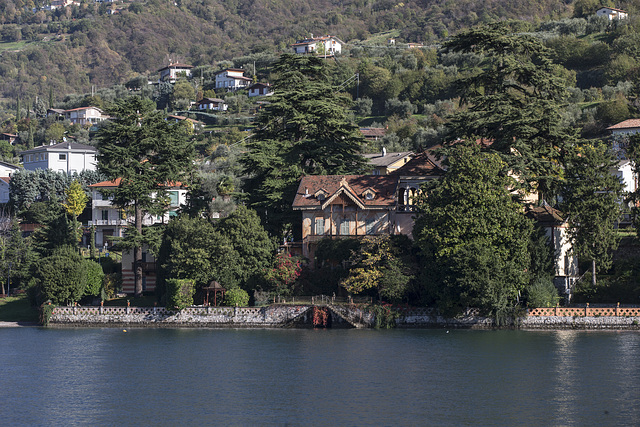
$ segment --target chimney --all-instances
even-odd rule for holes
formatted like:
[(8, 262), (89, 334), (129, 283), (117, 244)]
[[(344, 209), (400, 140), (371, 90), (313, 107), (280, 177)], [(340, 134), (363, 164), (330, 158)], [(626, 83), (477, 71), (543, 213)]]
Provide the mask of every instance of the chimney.
[(382, 157), (385, 157), (387, 153), (386, 149), (384, 146), (382, 149)]

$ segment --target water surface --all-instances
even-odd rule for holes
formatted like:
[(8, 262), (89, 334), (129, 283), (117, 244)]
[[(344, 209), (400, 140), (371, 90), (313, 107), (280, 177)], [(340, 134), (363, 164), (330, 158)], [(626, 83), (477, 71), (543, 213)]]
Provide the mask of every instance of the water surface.
[(5, 328), (0, 329), (0, 424), (5, 425), (363, 425), (428, 425), (441, 426), (488, 425), (561, 426), (640, 425), (640, 336), (639, 332), (410, 330), (390, 330), (134, 329), (73, 329)]

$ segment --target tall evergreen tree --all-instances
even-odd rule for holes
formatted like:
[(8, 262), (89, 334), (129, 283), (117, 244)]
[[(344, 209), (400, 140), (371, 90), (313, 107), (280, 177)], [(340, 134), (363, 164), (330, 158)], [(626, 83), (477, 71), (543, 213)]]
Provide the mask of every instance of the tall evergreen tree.
[(603, 143), (588, 142), (570, 148), (567, 152), (565, 163), (565, 180), (562, 194), (563, 198), (562, 210), (569, 215), (570, 232), (573, 242), (573, 250), (581, 259), (592, 261), (592, 285), (596, 286), (596, 263), (601, 270), (610, 268), (612, 261), (612, 251), (616, 249), (619, 242), (615, 230), (616, 224), (622, 214), (621, 205), (623, 198), (623, 185), (618, 177), (610, 172), (618, 162), (610, 149)]
[(127, 241), (134, 252), (135, 280), (135, 294), (139, 296), (142, 292), (142, 246), (145, 241), (142, 230), (144, 213), (160, 213), (165, 208), (164, 185), (169, 183), (186, 182), (190, 176), (193, 165), (192, 160), (194, 153), (192, 142), (188, 138), (184, 127), (167, 121), (162, 113), (156, 110), (153, 102), (139, 97), (131, 97), (115, 102), (109, 112), (114, 119), (100, 129), (98, 136), (98, 170), (119, 185), (113, 192), (113, 204), (122, 209), (134, 209), (134, 227), (129, 228)]
[(447, 50), (454, 52), (473, 53), (484, 57), (479, 70), (471, 70), (458, 82), (462, 105), (467, 107), (454, 116), (449, 125), (453, 138), (480, 137), (492, 142), (489, 150), (498, 152), (527, 187), (540, 190), (546, 195), (552, 195), (557, 192), (561, 173), (558, 161), (564, 144), (575, 139), (573, 132), (562, 127), (561, 108), (565, 98), (565, 86), (560, 74), (561, 67), (553, 63), (549, 51), (540, 40), (527, 35), (519, 34), (507, 23), (500, 22), (462, 32), (446, 44)]
[(476, 144), (464, 146), (459, 144), (452, 149), (447, 161), (448, 172), (443, 178), (428, 185), (418, 205), (419, 209), (413, 234), (424, 256), (430, 260), (424, 264), (431, 266), (425, 270), (426, 285), (432, 298), (446, 314), (455, 315), (467, 307), (475, 307), (499, 319), (503, 319), (516, 304), (520, 293), (528, 282), (527, 270), (530, 262), (528, 245), (533, 226), (524, 215), (523, 207), (508, 190), (514, 180), (506, 174), (506, 166), (496, 153), (482, 153)]
[(271, 232), (282, 233), (294, 220), (291, 207), (298, 181), (302, 175), (360, 173), (366, 161), (358, 154), (364, 140), (357, 127), (348, 117), (346, 108), (351, 104), (350, 98), (331, 86), (326, 75), (326, 65), (322, 60), (313, 56), (283, 55), (274, 65), (274, 94), (270, 99), (270, 103), (258, 115), (256, 135), (248, 143), (249, 151), (241, 160), (248, 178), (246, 185), (250, 203), (266, 221), (265, 225)]

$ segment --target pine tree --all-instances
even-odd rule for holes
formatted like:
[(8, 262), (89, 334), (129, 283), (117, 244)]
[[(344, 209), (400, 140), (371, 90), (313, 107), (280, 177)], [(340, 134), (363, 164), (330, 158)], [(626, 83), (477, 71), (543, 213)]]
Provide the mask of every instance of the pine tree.
[(364, 140), (357, 127), (348, 117), (346, 108), (352, 103), (349, 97), (340, 93), (328, 83), (326, 67), (322, 60), (313, 56), (283, 55), (274, 66), (274, 94), (269, 101), (269, 105), (262, 110), (257, 121), (258, 131), (248, 144), (249, 151), (241, 160), (248, 178), (246, 186), (251, 206), (266, 220), (266, 226), (271, 232), (281, 233), (294, 219), (291, 207), (298, 181), (302, 175), (337, 174), (354, 174), (362, 171), (366, 161), (358, 154)]
[(612, 261), (612, 251), (617, 248), (619, 241), (615, 230), (616, 224), (620, 217), (623, 186), (619, 178), (611, 173), (617, 162), (616, 158), (605, 144), (588, 142), (574, 146), (567, 150), (565, 165), (565, 180), (562, 194), (563, 200), (561, 208), (568, 215), (570, 235), (573, 241), (573, 250), (581, 259), (592, 261), (592, 285), (596, 286), (596, 263), (601, 270), (610, 268)]
[(565, 85), (560, 76), (561, 67), (553, 63), (549, 51), (540, 40), (527, 35), (519, 34), (507, 23), (500, 22), (462, 32), (446, 44), (446, 48), (451, 52), (473, 53), (484, 57), (480, 72), (473, 72), (458, 82), (462, 105), (468, 107), (455, 115), (449, 125), (452, 138), (481, 138), (491, 141), (490, 151), (498, 152), (520, 178), (522, 183), (529, 190), (536, 188), (549, 197), (557, 193), (561, 172), (558, 161), (564, 145), (576, 139), (574, 132), (562, 127), (561, 107), (565, 98)]
[(193, 167), (192, 159), (194, 155), (193, 143), (188, 139), (185, 128), (167, 121), (162, 113), (156, 110), (153, 102), (139, 97), (131, 97), (115, 102), (109, 113), (115, 119), (101, 128), (98, 134), (98, 170), (112, 180), (119, 180), (118, 186), (113, 192), (113, 204), (122, 209), (134, 208), (134, 227), (128, 230), (127, 241), (134, 252), (135, 278), (135, 294), (139, 296), (142, 292), (142, 246), (145, 241), (142, 222), (145, 213), (160, 213), (165, 207), (163, 201), (166, 197), (163, 185), (170, 183), (186, 182), (189, 178)]

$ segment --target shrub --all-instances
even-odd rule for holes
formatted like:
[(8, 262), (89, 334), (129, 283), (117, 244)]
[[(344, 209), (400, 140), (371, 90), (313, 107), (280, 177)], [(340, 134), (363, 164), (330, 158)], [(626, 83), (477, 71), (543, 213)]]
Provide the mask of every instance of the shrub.
[(101, 265), (91, 260), (84, 260), (85, 267), (86, 273), (86, 286), (84, 290), (84, 296), (97, 296), (99, 295), (103, 285), (104, 274)]
[(242, 306), (240, 307), (248, 306), (249, 300), (249, 294), (244, 290), (240, 288), (232, 288), (227, 291), (224, 298), (223, 304), (227, 306)]
[(181, 310), (192, 305), (193, 305), (193, 297), (195, 293), (195, 282), (188, 279), (169, 279), (166, 281), (167, 291), (167, 309), (172, 310)]
[(44, 301), (50, 300), (55, 304), (69, 303), (78, 301), (84, 295), (86, 280), (86, 266), (82, 259), (73, 248), (62, 248), (55, 251), (53, 255), (45, 258), (39, 263), (35, 275), (38, 280), (40, 292)]
[(539, 307), (552, 307), (556, 305), (560, 298), (557, 290), (552, 281), (546, 278), (540, 278), (536, 280), (526, 288), (529, 306), (534, 308)]

